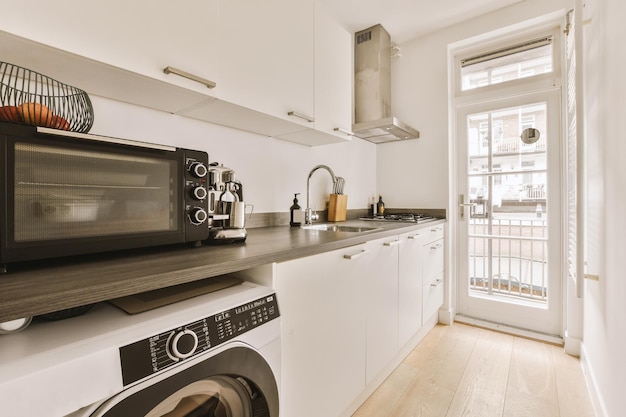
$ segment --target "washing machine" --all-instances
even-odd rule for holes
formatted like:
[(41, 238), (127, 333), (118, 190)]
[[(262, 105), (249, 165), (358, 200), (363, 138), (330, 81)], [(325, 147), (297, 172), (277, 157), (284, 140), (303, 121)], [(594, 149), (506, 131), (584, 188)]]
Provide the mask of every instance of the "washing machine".
[(86, 315), (58, 322), (34, 324), (22, 332), (0, 337), (0, 402), (4, 413), (13, 417), (184, 417), (279, 417), (280, 359), (280, 317), (276, 295), (272, 289), (244, 282), (238, 285), (131, 316), (107, 303), (99, 303)]

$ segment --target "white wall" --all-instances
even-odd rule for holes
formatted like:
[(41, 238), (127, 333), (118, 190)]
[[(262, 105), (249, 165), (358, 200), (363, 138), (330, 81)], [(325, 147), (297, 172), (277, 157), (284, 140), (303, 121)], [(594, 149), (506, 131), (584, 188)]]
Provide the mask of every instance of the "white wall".
[[(376, 145), (356, 138), (350, 142), (316, 147), (309, 147), (161, 112), (98, 97), (92, 97), (95, 116), (95, 123), (90, 133), (205, 150), (209, 153), (209, 161), (217, 161), (235, 170), (237, 178), (243, 183), (245, 201), (253, 204), (255, 213), (278, 212), (287, 212), (292, 203), (294, 193), (300, 193), (300, 205), (304, 208), (306, 204), (306, 180), (311, 169), (317, 164), (325, 164), (331, 167), (335, 174), (346, 179), (345, 192), (348, 196), (348, 208), (366, 208), (375, 192), (376, 164)], [(315, 172), (311, 182), (312, 205), (324, 209), (324, 200), (331, 191), (330, 177), (324, 170)]]
[(626, 66), (626, 57), (623, 44), (626, 33), (623, 19), (626, 14), (626, 4), (621, 0), (588, 0), (585, 7), (584, 44), (585, 111), (588, 195), (587, 256), (590, 273), (599, 274), (599, 281), (586, 281), (584, 299), (584, 326), (583, 359), (588, 370), (587, 376), (595, 393), (598, 416), (615, 417), (624, 415), (626, 408), (624, 389), (626, 385), (626, 362), (623, 357), (626, 350), (626, 327), (623, 322), (626, 317), (626, 282), (624, 270), (624, 237), (626, 233), (626, 142), (624, 138), (626, 127), (624, 112), (626, 108), (626, 83), (623, 70)]

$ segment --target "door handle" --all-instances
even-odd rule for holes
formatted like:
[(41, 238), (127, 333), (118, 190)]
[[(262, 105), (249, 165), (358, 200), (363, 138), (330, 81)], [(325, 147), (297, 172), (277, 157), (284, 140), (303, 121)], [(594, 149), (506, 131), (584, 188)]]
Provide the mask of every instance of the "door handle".
[(399, 245), (400, 241), (398, 240), (393, 240), (395, 241), (391, 241), (383, 243), (383, 245), (387, 247), (391, 247)]
[(310, 116), (305, 115), (294, 111), (290, 111), (286, 114), (289, 116), (300, 118), (305, 120), (310, 123), (315, 122), (315, 118)]
[(354, 132), (344, 129), (337, 127), (336, 126), (333, 130), (333, 131), (342, 133), (349, 136), (353, 136), (355, 135)]
[(211, 89), (216, 87), (216, 83), (212, 81), (187, 72), (171, 66), (168, 66), (163, 69), (164, 74), (172, 74), (180, 76), (202, 84), (206, 85), (207, 88)]
[(459, 208), (460, 206), (459, 214), (459, 218), (460, 220), (464, 220), (465, 212), (465, 207), (476, 207), (477, 203), (466, 203), (465, 201), (464, 194), (460, 194), (459, 197)]
[(435, 287), (442, 283), (443, 282), (441, 278), (439, 278), (437, 279), (429, 285), (431, 285), (431, 287)]

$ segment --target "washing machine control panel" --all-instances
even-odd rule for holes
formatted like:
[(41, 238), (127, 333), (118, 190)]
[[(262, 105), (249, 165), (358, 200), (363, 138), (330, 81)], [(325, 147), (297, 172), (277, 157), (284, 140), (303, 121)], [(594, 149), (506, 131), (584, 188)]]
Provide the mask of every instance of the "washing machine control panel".
[(139, 380), (170, 367), (183, 360), (193, 357), (230, 340), (280, 316), (275, 293), (201, 319), (155, 335), (120, 348), (120, 353), (123, 381), (125, 386)]

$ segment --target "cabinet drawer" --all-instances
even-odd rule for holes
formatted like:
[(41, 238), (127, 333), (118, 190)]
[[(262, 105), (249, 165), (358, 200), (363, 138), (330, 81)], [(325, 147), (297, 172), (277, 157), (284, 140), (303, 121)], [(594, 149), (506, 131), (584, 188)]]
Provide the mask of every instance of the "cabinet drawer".
[(433, 314), (435, 314), (441, 305), (443, 304), (444, 296), (443, 272), (428, 282), (427, 281), (423, 287), (423, 315), (422, 313), (423, 322), (425, 322), (431, 318)]
[(423, 229), (424, 241), (429, 243), (440, 239), (444, 238), (444, 224), (437, 224)]
[(423, 268), (423, 283), (425, 284), (430, 281), (436, 276), (443, 272), (444, 268), (444, 239), (439, 239), (441, 240), (434, 241), (423, 246), (423, 257), (424, 261)]

